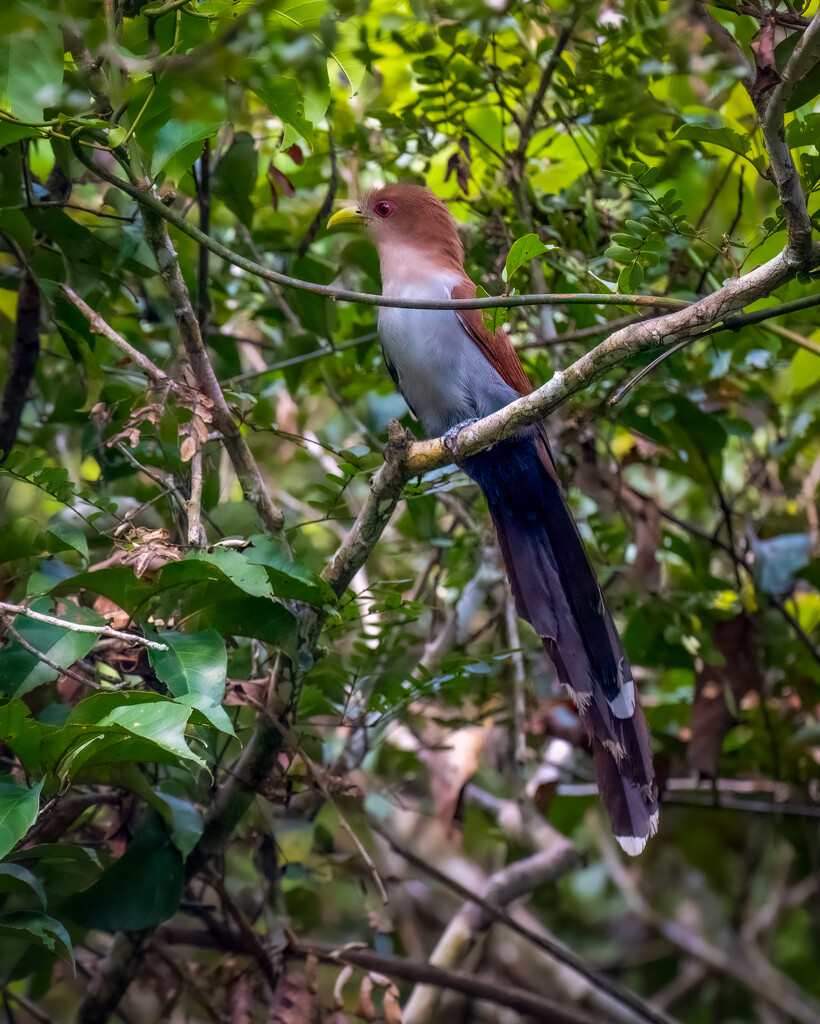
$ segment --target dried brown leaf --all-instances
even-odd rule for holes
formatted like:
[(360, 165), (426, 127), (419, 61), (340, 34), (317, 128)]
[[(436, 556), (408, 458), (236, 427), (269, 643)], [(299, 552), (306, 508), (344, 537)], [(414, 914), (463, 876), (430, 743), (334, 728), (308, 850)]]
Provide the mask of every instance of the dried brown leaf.
[(368, 1022), (373, 1022), (376, 1018), (376, 1010), (372, 998), (373, 982), (369, 975), (365, 975), (361, 983), (355, 1013), (364, 1020)]
[(181, 462), (186, 463), (192, 459), (199, 447), (198, 441), (192, 435), (185, 437), (180, 446), (180, 458)]
[(725, 736), (736, 721), (736, 709), (748, 692), (760, 692), (763, 680), (757, 654), (757, 638), (754, 623), (745, 613), (732, 619), (716, 623), (713, 632), (713, 642), (725, 660), (724, 666), (704, 665), (696, 675), (695, 694), (691, 718), (691, 737), (687, 751), (687, 762), (690, 768), (710, 777), (715, 777)]
[(269, 1009), (268, 1024), (320, 1024), (321, 1018), (320, 1006), (314, 983), (309, 978), (306, 973), (297, 972), (295, 965), (288, 964), (280, 977)]
[(775, 42), (777, 28), (775, 19), (770, 16), (763, 21), (761, 30), (749, 44), (754, 54), (756, 73), (755, 80), (751, 88), (751, 95), (753, 100), (757, 100), (762, 94), (771, 89), (781, 82), (781, 77), (776, 69)]

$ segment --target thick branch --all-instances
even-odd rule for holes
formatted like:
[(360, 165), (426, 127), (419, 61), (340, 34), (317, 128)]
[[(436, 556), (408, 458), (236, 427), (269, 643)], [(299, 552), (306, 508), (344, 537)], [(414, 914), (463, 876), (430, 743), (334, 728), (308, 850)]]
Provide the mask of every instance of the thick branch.
[(351, 529), (322, 574), (323, 579), (330, 584), (338, 597), (343, 594), (358, 570), (363, 566), (387, 525), (400, 498), (405, 484), (412, 474), (407, 473), (409, 451), (414, 447), (397, 421), (392, 421), (389, 427), (389, 442), (385, 452), (385, 463), (370, 480), (370, 491), (364, 504)]
[(796, 85), (820, 59), (820, 10), (814, 16), (810, 25), (798, 43), (781, 75), (781, 80), (769, 94), (763, 94), (756, 102), (765, 144), (770, 160), (770, 172), (778, 190), (787, 226), (789, 245), (786, 252), (787, 260), (795, 266), (805, 265), (811, 255), (811, 225), (799, 175), (786, 139), (784, 117), (789, 99)]
[[(783, 253), (741, 278), (731, 280), (723, 288), (686, 309), (662, 317), (630, 324), (618, 331), (537, 390), (487, 417), (464, 428), (457, 438), (459, 459), (474, 454), (527, 426), (539, 422), (574, 394), (583, 390), (614, 366), (641, 352), (661, 346), (671, 346), (682, 338), (695, 338), (722, 321), (727, 330), (734, 324), (757, 322), (814, 303), (816, 296), (738, 317), (728, 317), (732, 312), (766, 295), (789, 280), (796, 273), (787, 263)], [(409, 442), (396, 422), (386, 453), (386, 462), (371, 479), (369, 495), (349, 534), (323, 572), (323, 576), (340, 595), (364, 563), (387, 525), (408, 480), (454, 461), (454, 456), (440, 438)]]
[[(457, 437), (458, 458), (470, 456), (532, 424), (537, 423), (574, 394), (585, 389), (614, 366), (635, 355), (653, 348), (670, 346), (685, 338), (696, 338), (714, 325), (727, 319), (729, 314), (768, 294), (788, 281), (795, 274), (784, 252), (743, 277), (730, 280), (723, 288), (686, 309), (629, 325), (616, 332), (565, 370), (557, 372), (545, 385), (493, 414), (464, 428)], [(452, 462), (454, 457), (441, 438), (411, 444), (406, 471), (408, 479)], [(775, 307), (770, 315), (778, 315)]]

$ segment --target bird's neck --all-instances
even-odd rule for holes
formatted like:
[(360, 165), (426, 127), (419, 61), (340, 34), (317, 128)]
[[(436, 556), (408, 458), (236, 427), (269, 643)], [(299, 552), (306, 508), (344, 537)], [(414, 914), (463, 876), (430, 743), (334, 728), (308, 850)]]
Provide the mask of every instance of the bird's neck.
[(425, 292), (440, 282), (450, 282), (449, 289), (464, 275), (463, 267), (445, 253), (435, 251), (408, 243), (403, 245), (380, 246), (379, 251), (383, 294), (396, 296), (410, 294), (414, 291)]

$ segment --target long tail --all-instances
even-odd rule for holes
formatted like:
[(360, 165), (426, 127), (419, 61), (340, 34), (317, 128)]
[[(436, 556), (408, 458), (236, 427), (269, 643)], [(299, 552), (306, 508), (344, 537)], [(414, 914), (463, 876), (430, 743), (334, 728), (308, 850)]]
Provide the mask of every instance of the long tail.
[(487, 500), (502, 551), (519, 615), (533, 625), (578, 709), (592, 745), (598, 787), (618, 842), (629, 855), (639, 854), (658, 827), (658, 804), (648, 729), (632, 677), (630, 666), (556, 475), (547, 443), (535, 430), (525, 436), (513, 438), (465, 461), (464, 470), (479, 484)]

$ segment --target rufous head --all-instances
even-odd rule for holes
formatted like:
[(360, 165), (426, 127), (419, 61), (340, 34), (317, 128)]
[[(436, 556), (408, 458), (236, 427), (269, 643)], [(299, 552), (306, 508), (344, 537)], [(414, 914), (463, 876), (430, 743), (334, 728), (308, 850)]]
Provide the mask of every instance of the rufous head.
[(408, 183), (394, 183), (369, 191), (363, 195), (357, 207), (340, 210), (329, 219), (328, 227), (357, 224), (362, 227), (377, 247), (381, 256), (386, 250), (404, 248), (419, 250), (438, 263), (460, 269), (463, 265), (463, 246), (457, 230), (455, 221), (445, 204), (429, 190), (421, 186)]

